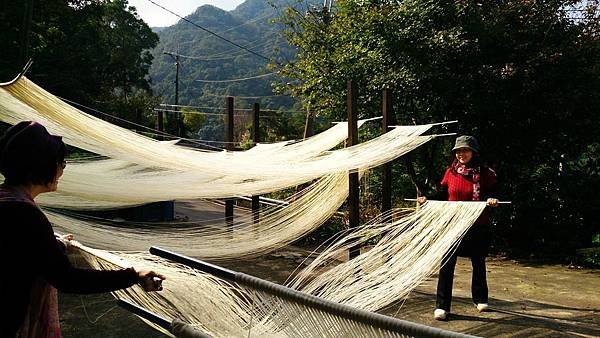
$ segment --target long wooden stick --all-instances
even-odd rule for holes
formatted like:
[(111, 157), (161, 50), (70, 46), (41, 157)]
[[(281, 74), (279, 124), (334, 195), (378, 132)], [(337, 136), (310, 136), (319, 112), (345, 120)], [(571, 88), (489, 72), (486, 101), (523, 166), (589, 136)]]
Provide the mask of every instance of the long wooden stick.
[[(501, 204), (512, 204), (512, 202), (510, 201), (499, 201), (496, 203)], [(404, 201), (417, 201), (417, 199), (409, 198), (405, 198)], [(458, 202), (483, 202), (481, 201), (455, 201)], [(450, 201), (448, 202), (452, 202), (454, 201)]]

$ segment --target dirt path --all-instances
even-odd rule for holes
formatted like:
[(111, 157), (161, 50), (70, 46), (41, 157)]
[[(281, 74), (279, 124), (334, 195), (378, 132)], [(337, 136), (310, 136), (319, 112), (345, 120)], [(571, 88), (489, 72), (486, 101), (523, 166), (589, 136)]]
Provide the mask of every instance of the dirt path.
[(428, 325), (484, 337), (600, 337), (600, 271), (586, 270), (572, 270), (562, 266), (515, 263), (514, 261), (490, 259), (488, 263), (488, 279), (491, 311), (486, 313), (478, 313), (472, 303), (470, 292), (471, 267), (468, 259), (459, 259), (456, 272), (452, 313), (447, 322), (436, 321), (432, 318), (435, 296), (436, 278), (429, 280), (414, 292), (398, 313), (398, 317)]
[[(490, 312), (478, 313), (470, 301), (470, 261), (460, 257), (456, 268), (452, 314), (447, 322), (434, 321), (432, 317), (435, 300), (435, 276), (416, 289), (402, 307), (392, 306), (382, 311), (382, 313), (418, 323), (484, 337), (600, 337), (600, 270), (574, 269), (556, 265), (547, 265), (492, 258), (488, 260), (488, 282), (490, 290)], [(61, 295), (61, 320), (65, 337), (162, 337), (134, 316), (119, 308), (116, 308), (108, 295), (84, 296)], [(227, 267), (276, 282), (282, 283), (301, 262), (307, 251), (298, 248), (290, 247), (257, 259), (227, 264)]]

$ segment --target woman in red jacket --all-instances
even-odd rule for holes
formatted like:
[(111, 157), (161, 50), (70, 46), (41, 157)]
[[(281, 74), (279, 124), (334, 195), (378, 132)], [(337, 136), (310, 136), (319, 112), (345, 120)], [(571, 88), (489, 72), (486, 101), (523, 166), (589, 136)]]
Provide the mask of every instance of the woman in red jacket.
[(126, 288), (138, 283), (147, 291), (156, 291), (162, 289), (159, 281), (165, 277), (152, 271), (137, 271), (132, 268), (110, 271), (74, 268), (65, 254), (65, 246), (55, 238), (50, 222), (34, 201), (35, 197), (42, 193), (55, 191), (65, 166), (65, 146), (60, 136), (50, 135), (43, 126), (36, 122), (24, 121), (10, 128), (0, 140), (0, 173), (6, 178), (0, 188), (0, 225), (3, 233), (0, 237), (0, 256), (4, 258), (4, 270), (9, 273), (0, 279), (0, 288), (3, 294), (3, 306), (7, 310), (0, 325), (0, 337), (60, 337), (56, 289), (71, 293), (93, 293), (108, 292)]
[[(472, 280), (472, 296), (474, 304), (480, 312), (488, 310), (488, 290), (486, 276), (485, 258), (488, 253), (490, 242), (489, 218), (487, 208), (463, 238), (457, 250), (446, 258), (440, 270), (437, 288), (437, 297), (436, 308), (434, 312), (434, 318), (438, 320), (445, 320), (450, 312), (454, 271), (458, 255), (470, 257), (473, 269)], [(477, 140), (472, 136), (459, 136), (456, 140), (453, 150), (455, 157), (447, 169), (441, 182), (442, 198), (449, 201), (486, 201), (487, 205), (495, 208), (498, 204), (498, 200), (492, 197), (496, 187), (496, 174), (492, 169), (482, 165), (479, 155), (479, 148)], [(425, 203), (427, 197), (418, 197), (418, 203)]]

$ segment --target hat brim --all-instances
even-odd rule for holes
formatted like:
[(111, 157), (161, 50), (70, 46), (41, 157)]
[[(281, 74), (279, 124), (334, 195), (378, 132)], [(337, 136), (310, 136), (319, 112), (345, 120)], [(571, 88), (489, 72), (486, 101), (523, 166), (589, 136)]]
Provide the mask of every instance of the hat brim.
[(462, 145), (458, 146), (455, 146), (452, 150), (453, 152), (459, 149), (468, 149), (474, 152), (478, 152), (478, 150), (467, 145)]

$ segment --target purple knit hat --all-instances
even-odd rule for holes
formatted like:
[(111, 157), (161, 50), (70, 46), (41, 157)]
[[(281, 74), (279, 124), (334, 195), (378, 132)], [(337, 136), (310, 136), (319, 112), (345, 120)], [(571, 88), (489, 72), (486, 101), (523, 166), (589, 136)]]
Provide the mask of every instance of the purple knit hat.
[[(30, 172), (47, 172), (51, 173), (56, 171), (56, 165), (64, 160), (65, 152), (65, 146), (60, 136), (51, 135), (44, 126), (34, 121), (23, 121), (9, 128), (0, 140), (0, 171), (7, 179), (11, 177), (22, 179), (28, 179), (22, 176)], [(36, 179), (31, 178), (35, 181), (39, 181)]]
[(62, 137), (60, 136), (51, 135), (44, 126), (37, 122), (33, 121), (23, 121), (9, 128), (5, 133), (6, 143), (1, 145), (2, 147), (1, 152), (9, 148), (13, 142), (22, 140), (28, 138), (30, 142), (27, 143), (37, 144), (41, 146), (45, 146), (49, 147), (49, 150), (60, 148), (62, 143)]

